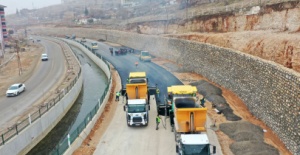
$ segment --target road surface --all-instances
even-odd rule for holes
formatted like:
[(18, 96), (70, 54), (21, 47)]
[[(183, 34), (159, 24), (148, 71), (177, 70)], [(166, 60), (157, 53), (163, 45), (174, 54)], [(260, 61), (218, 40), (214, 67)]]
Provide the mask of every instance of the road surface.
[(48, 53), (49, 60), (47, 61), (40, 62), (32, 76), (25, 82), (26, 87), (26, 91), (15, 97), (5, 97), (0, 98), (0, 127), (2, 128), (6, 127), (5, 123), (14, 123), (10, 121), (20, 115), (29, 108), (31, 108), (31, 105), (40, 99), (43, 95), (45, 93), (51, 89), (54, 84), (62, 78), (65, 71), (65, 58), (60, 46), (58, 44), (45, 40), (41, 40), (41, 44), (45, 47), (45, 53)]
[[(96, 155), (108, 154), (113, 155), (138, 155), (142, 154), (147, 155), (151, 155), (176, 154), (175, 139), (174, 134), (171, 130), (169, 122), (169, 118), (165, 120), (163, 117), (163, 121), (160, 125), (160, 130), (155, 130), (156, 125), (155, 118), (157, 114), (156, 107), (156, 103), (152, 95), (150, 102), (151, 107), (149, 119), (149, 125), (146, 127), (128, 127), (126, 123), (126, 114), (123, 110), (124, 103), (121, 99), (118, 105), (114, 116), (108, 128), (99, 143), (94, 153)], [(139, 62), (138, 57), (132, 54), (117, 56), (111, 56), (108, 45), (98, 42), (99, 49), (95, 51), (101, 54), (106, 59), (113, 64), (119, 73), (121, 78), (122, 84), (126, 85), (126, 80), (130, 72), (137, 71), (146, 71), (150, 86), (155, 86), (156, 83), (160, 90), (160, 101), (167, 93), (167, 87), (173, 85), (178, 85), (183, 84), (175, 76), (161, 67), (151, 62)], [(217, 141), (216, 135), (210, 135), (214, 140)], [(135, 66), (135, 62), (139, 63), (138, 67)], [(220, 147), (217, 152), (221, 152)], [(86, 45), (90, 44), (88, 41)], [(166, 129), (162, 126), (165, 125)]]

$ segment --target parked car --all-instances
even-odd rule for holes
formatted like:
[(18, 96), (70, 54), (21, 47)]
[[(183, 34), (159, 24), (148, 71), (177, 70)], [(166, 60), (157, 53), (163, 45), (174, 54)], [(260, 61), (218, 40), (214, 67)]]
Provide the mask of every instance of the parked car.
[(12, 96), (16, 96), (25, 91), (25, 84), (21, 83), (16, 83), (18, 84), (14, 84), (10, 86), (6, 92), (6, 96), (8, 97)]
[(43, 55), (42, 53), (41, 60), (43, 61), (47, 61), (48, 60), (48, 56), (45, 52)]

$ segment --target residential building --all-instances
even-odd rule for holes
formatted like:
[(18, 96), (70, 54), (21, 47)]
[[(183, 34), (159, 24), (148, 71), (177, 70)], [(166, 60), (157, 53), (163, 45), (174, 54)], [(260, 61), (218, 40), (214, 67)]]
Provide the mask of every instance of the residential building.
[(4, 55), (5, 41), (7, 41), (7, 38), (8, 34), (6, 24), (5, 15), (4, 8), (7, 6), (0, 5), (0, 31), (1, 29), (0, 36), (0, 57), (3, 57)]

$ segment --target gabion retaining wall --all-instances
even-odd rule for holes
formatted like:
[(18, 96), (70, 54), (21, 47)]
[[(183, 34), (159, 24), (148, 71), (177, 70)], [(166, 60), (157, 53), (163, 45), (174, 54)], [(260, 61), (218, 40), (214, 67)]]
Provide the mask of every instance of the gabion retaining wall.
[(58, 35), (75, 34), (80, 37), (92, 38), (97, 40), (102, 39), (117, 43), (137, 49), (149, 50), (151, 54), (171, 60), (176, 62), (182, 66), (184, 70), (200, 74), (212, 81), (232, 91), (240, 97), (248, 107), (252, 114), (263, 121), (277, 134), (287, 147), (293, 154), (300, 154), (300, 78), (300, 74), (291, 70), (271, 62), (236, 51), (229, 49), (221, 48), (213, 45), (172, 38), (167, 38), (156, 36), (129, 33), (125, 32), (104, 30), (77, 28), (52, 28), (42, 29), (34, 28), (32, 29), (36, 34), (51, 35)]

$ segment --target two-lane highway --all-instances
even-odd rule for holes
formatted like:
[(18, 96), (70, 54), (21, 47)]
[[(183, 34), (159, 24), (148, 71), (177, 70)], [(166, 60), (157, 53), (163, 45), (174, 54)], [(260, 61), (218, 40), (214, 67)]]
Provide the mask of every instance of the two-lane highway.
[(26, 91), (15, 97), (4, 97), (0, 98), (0, 124), (1, 128), (5, 127), (5, 124), (23, 113), (26, 109), (32, 108), (32, 105), (37, 101), (55, 85), (59, 81), (63, 78), (63, 75), (66, 70), (65, 65), (65, 58), (61, 48), (58, 44), (43, 39), (40, 43), (45, 47), (45, 51), (48, 55), (49, 59), (48, 61), (40, 62), (36, 68), (33, 74), (25, 83), (26, 87)]

